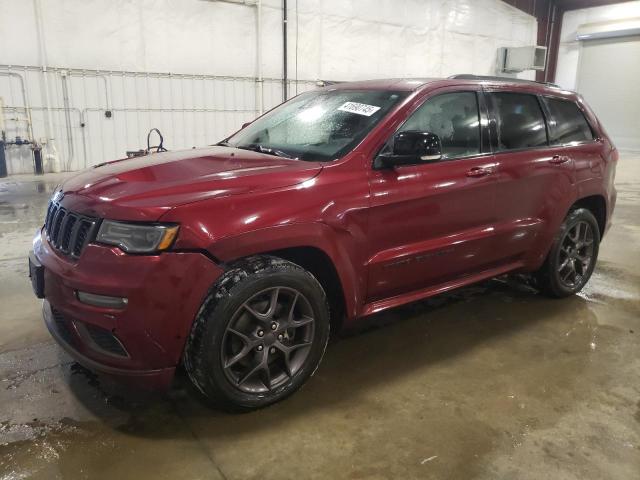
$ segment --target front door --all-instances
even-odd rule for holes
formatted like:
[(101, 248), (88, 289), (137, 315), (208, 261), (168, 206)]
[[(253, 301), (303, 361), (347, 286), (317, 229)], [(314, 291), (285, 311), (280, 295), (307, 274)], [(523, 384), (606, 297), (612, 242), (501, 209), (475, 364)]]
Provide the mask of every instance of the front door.
[[(495, 218), (495, 170), (494, 159), (482, 140), (486, 134), (486, 113), (480, 91), (471, 87), (465, 91), (446, 89), (434, 92), (411, 114), (398, 131), (416, 130), (438, 134), (442, 143), (443, 159), (416, 165), (374, 170), (371, 176), (371, 204), (369, 222), (369, 243), (368, 264), (369, 278), (368, 301), (373, 301), (444, 283), (458, 277), (485, 269), (493, 263), (499, 253), (492, 248)], [(392, 149), (392, 137), (382, 149)]]

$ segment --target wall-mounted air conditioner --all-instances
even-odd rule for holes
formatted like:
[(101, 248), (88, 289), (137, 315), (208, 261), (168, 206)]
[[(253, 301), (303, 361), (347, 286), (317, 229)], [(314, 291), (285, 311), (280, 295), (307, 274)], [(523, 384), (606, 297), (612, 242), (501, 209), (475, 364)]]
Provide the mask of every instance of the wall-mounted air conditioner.
[(527, 46), (523, 47), (506, 47), (498, 49), (498, 54), (497, 69), (499, 73), (516, 73), (528, 70), (544, 70), (546, 65), (547, 48), (542, 46)]

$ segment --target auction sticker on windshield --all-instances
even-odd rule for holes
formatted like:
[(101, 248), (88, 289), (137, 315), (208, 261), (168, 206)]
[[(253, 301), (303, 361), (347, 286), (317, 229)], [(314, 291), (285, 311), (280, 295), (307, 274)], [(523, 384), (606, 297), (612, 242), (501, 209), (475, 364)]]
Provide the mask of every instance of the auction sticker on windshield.
[(354, 102), (346, 102), (338, 108), (338, 110), (357, 114), (366, 116), (370, 116), (379, 110), (381, 107), (365, 104)]

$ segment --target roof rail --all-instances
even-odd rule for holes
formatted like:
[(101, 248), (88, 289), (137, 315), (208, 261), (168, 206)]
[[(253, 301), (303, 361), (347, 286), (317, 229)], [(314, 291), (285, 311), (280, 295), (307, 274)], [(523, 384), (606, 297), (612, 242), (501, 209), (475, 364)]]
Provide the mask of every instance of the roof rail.
[(533, 80), (529, 80), (516, 78), (495, 76), (488, 76), (468, 74), (456, 74), (447, 78), (451, 79), (474, 80), (499, 81), (514, 83), (535, 84), (542, 84), (553, 87), (560, 88), (560, 86), (554, 83), (548, 82), (540, 82)]

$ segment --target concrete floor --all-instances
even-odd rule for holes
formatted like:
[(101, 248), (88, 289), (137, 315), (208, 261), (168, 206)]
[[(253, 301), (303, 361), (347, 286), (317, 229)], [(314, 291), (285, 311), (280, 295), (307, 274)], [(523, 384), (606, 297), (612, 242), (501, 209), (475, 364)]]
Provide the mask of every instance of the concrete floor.
[(33, 296), (27, 279), (26, 256), (34, 230), (41, 224), (47, 199), (58, 178), (11, 177), (0, 181), (0, 479), (129, 479), (349, 478), (354, 479), (419, 478), (640, 479), (640, 154), (623, 154), (618, 171), (619, 198), (613, 227), (603, 243), (597, 270), (582, 294), (562, 301), (545, 299), (521, 285), (495, 280), (372, 318), (375, 328), (338, 339), (330, 345), (321, 368), (302, 391), (283, 403), (252, 414), (228, 415), (206, 408), (181, 377), (172, 391), (161, 397), (143, 396), (126, 391), (81, 369), (54, 345), (40, 319), (40, 303)]

